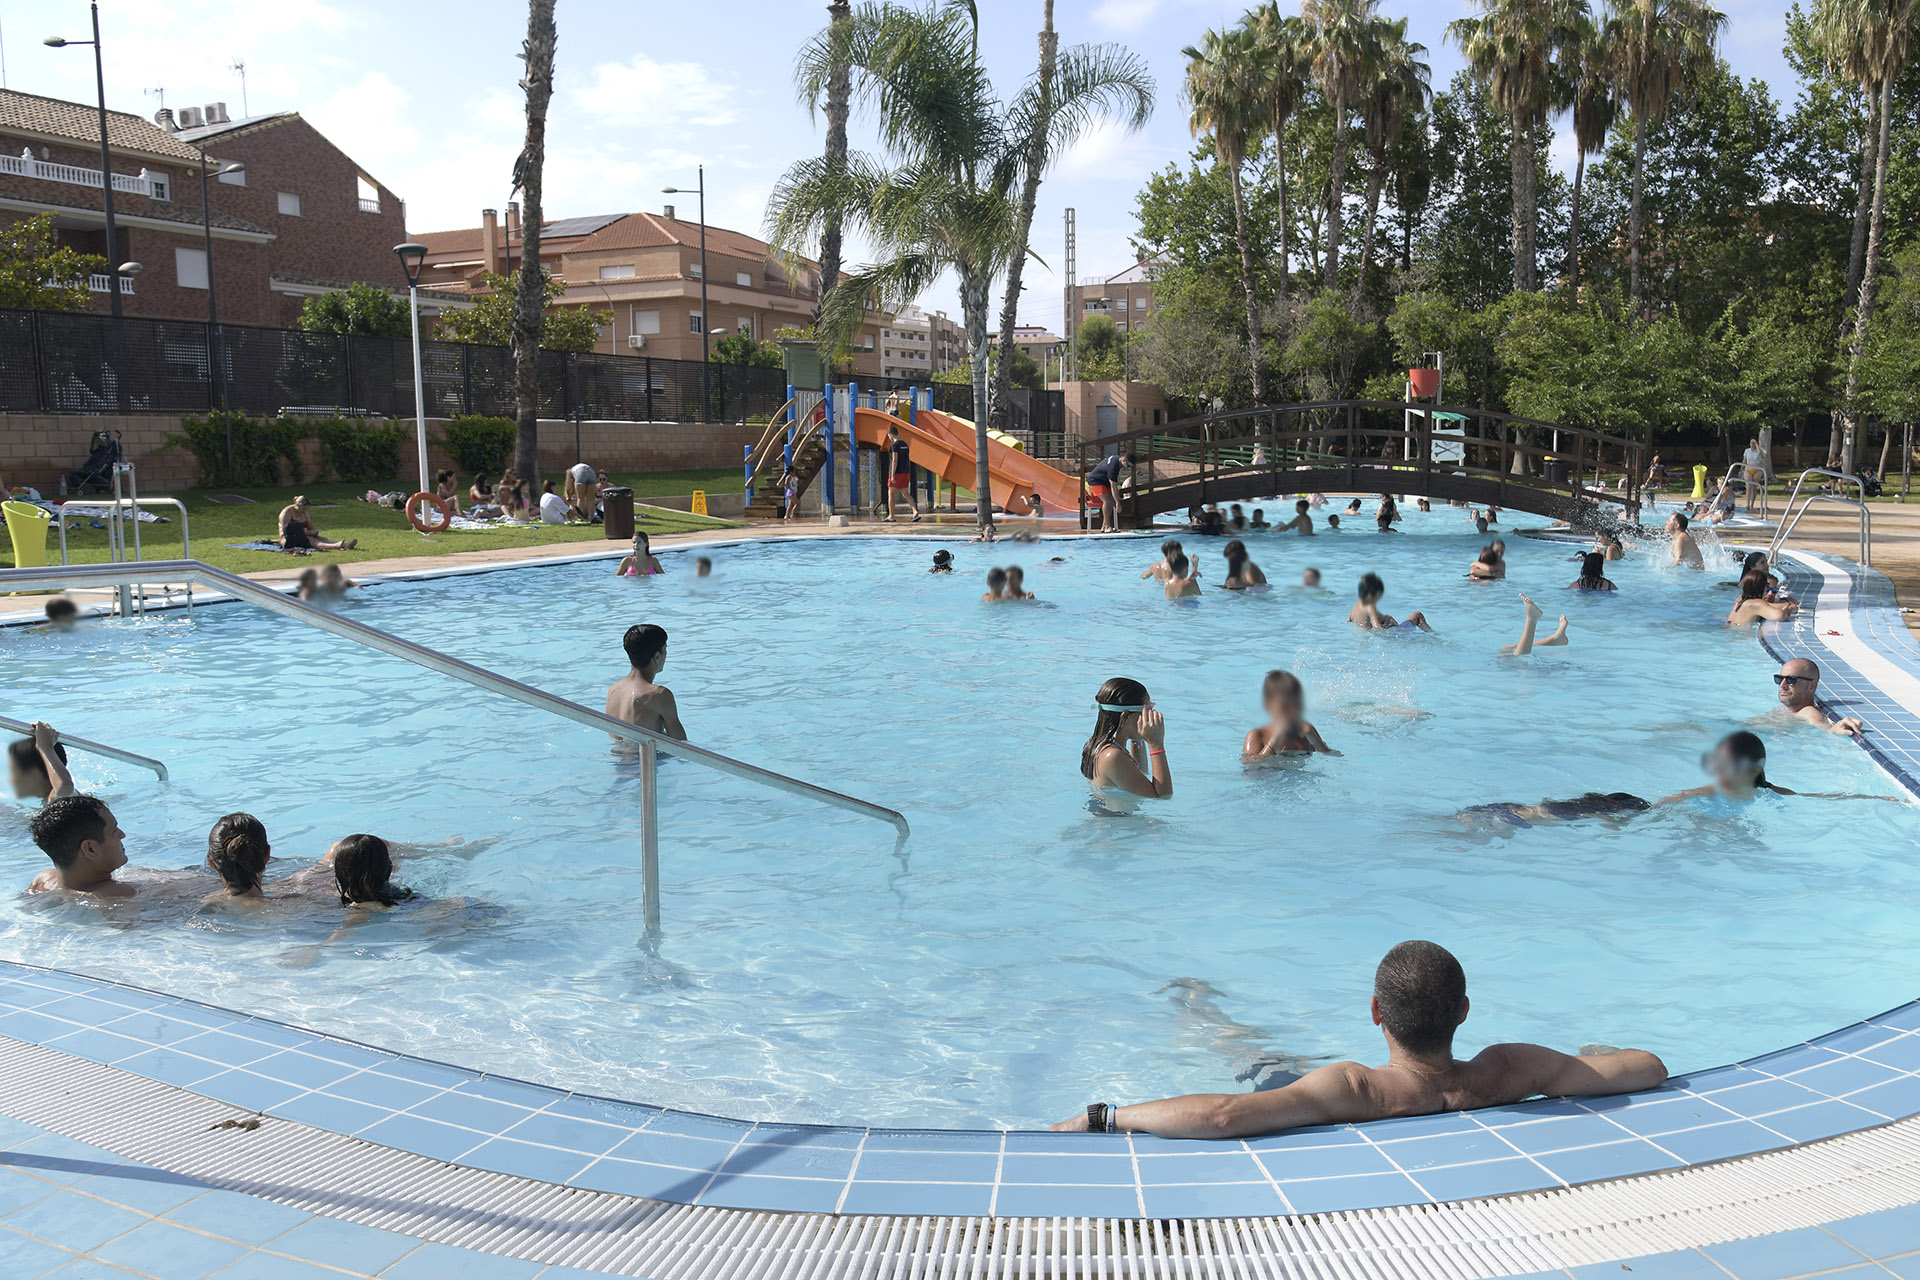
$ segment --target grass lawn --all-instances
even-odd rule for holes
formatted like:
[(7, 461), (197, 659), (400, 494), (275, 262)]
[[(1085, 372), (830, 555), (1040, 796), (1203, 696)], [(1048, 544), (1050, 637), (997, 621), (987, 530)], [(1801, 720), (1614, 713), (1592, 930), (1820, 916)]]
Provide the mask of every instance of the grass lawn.
[[(578, 543), (609, 545), (600, 526), (558, 526), (506, 527), (497, 532), (439, 534), (430, 540), (416, 532), (399, 512), (360, 501), (366, 486), (314, 483), (263, 489), (199, 490), (141, 495), (179, 497), (187, 506), (194, 558), (233, 572), (255, 572), (329, 561), (348, 562), (536, 545)], [(316, 527), (328, 540), (360, 540), (352, 552), (316, 552), (306, 558), (276, 552), (235, 549), (227, 545), (276, 536), (276, 515), (295, 493), (308, 494)], [(637, 500), (687, 494), (698, 488), (710, 493), (734, 491), (741, 482), (738, 468), (614, 476), (613, 482), (634, 486)], [(641, 505), (638, 527), (655, 534), (735, 527), (735, 523)], [(181, 545), (177, 517), (157, 508), (171, 523), (141, 525), (142, 553), (147, 560), (179, 557)], [(75, 564), (107, 561), (107, 533), (76, 521), (68, 527), (69, 557)], [(0, 535), (0, 567), (14, 567), (11, 539)], [(212, 502), (212, 495), (250, 497), (252, 503), (230, 505)], [(49, 558), (58, 561), (58, 530), (48, 530)]]

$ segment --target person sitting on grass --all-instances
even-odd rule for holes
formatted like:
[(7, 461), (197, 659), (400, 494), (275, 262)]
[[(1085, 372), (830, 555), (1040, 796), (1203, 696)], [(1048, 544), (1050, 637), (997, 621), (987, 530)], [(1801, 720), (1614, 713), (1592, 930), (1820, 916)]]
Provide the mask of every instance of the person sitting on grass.
[(541, 521), (550, 525), (565, 525), (574, 514), (568, 500), (556, 493), (553, 481), (544, 482), (538, 509)]
[(1768, 599), (1769, 588), (1768, 577), (1764, 570), (1756, 569), (1745, 573), (1740, 580), (1740, 598), (1727, 615), (1726, 626), (1752, 626), (1764, 621), (1778, 622), (1794, 616), (1799, 610), (1799, 604), (1793, 600), (1776, 601)]
[(19, 799), (36, 799), (44, 803), (76, 794), (76, 787), (67, 766), (67, 754), (56, 730), (49, 724), (36, 721), (29, 726), (29, 736), (8, 743), (9, 774), (13, 793)]
[(650, 536), (643, 530), (636, 530), (633, 536), (631, 553), (620, 561), (616, 568), (616, 576), (656, 576), (664, 573), (661, 563), (650, 551)]
[(437, 473), (435, 491), (435, 496), (445, 503), (450, 513), (455, 515), (462, 514), (462, 505), (457, 483), (457, 477), (453, 471), (444, 469)]
[(1788, 659), (1773, 678), (1777, 686), (1779, 706), (1796, 719), (1836, 734), (1857, 736), (1866, 729), (1859, 717), (1846, 716), (1829, 721), (1827, 713), (1820, 705), (1818, 695), (1820, 672), (1819, 666), (1808, 658)]
[(1284, 670), (1270, 670), (1263, 681), (1262, 700), (1270, 723), (1249, 730), (1243, 744), (1243, 758), (1250, 762), (1260, 758), (1317, 753), (1333, 753), (1313, 725), (1304, 718), (1304, 687), (1296, 676)]
[(1456, 957), (1432, 941), (1407, 941), (1389, 951), (1376, 970), (1370, 1013), (1386, 1037), (1389, 1064), (1374, 1069), (1353, 1061), (1324, 1066), (1280, 1088), (1243, 1094), (1198, 1094), (1127, 1106), (1099, 1102), (1052, 1127), (1057, 1131), (1142, 1132), (1183, 1139), (1244, 1137), (1315, 1125), (1344, 1124), (1504, 1105), (1535, 1097), (1608, 1096), (1652, 1088), (1667, 1080), (1667, 1068), (1657, 1056), (1641, 1050), (1596, 1051), (1574, 1056), (1535, 1044), (1494, 1044), (1464, 1063), (1453, 1056), (1454, 1035), (1471, 1012), (1464, 972)]
[(1367, 630), (1417, 629), (1430, 632), (1431, 628), (1421, 612), (1415, 611), (1403, 619), (1397, 620), (1379, 610), (1378, 602), (1384, 594), (1384, 582), (1377, 574), (1369, 572), (1360, 579), (1357, 590), (1357, 602), (1350, 611), (1347, 622)]
[(304, 495), (296, 495), (290, 504), (279, 513), (280, 545), (284, 550), (302, 553), (313, 550), (337, 551), (357, 549), (358, 539), (339, 541), (328, 540), (321, 536), (312, 521), (308, 498)]
[(478, 473), (468, 492), (469, 504), (475, 508), (495, 506), (495, 491), (484, 473)]
[(676, 702), (671, 691), (657, 683), (657, 676), (664, 667), (667, 655), (667, 632), (657, 625), (637, 624), (628, 629), (623, 638), (623, 647), (630, 664), (630, 672), (612, 685), (607, 696), (605, 709), (607, 716), (677, 739), (686, 740), (687, 733), (678, 715)]
[(128, 863), (123, 834), (107, 805), (93, 796), (67, 795), (50, 801), (32, 819), (29, 830), (34, 843), (47, 855), (54, 866), (41, 873), (28, 887), (29, 894), (58, 890), (106, 898), (133, 897), (134, 887), (114, 880), (113, 873)]
[(77, 604), (72, 600), (63, 596), (49, 600), (45, 606), (44, 612), (50, 629), (57, 631), (69, 631), (77, 628), (79, 612)]
[(1556, 630), (1547, 638), (1535, 640), (1536, 625), (1544, 615), (1543, 610), (1524, 592), (1520, 596), (1523, 602), (1525, 612), (1522, 632), (1519, 640), (1515, 645), (1502, 646), (1499, 652), (1503, 656), (1527, 656), (1535, 647), (1566, 646), (1569, 642), (1567, 635), (1567, 620), (1564, 614), (1560, 616)]

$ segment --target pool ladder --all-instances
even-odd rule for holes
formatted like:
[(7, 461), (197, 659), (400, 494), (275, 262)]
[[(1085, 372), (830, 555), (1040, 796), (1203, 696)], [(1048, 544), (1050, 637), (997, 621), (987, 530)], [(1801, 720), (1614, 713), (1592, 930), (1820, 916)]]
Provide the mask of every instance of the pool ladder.
[[(1812, 468), (1803, 471), (1797, 480), (1787, 501), (1780, 524), (1768, 548), (1769, 563), (1773, 562), (1808, 508), (1816, 501), (1833, 503), (1858, 510), (1859, 564), (1871, 568), (1871, 512), (1865, 496), (1863, 479), (1856, 474), (1822, 468)], [(1810, 476), (1826, 477), (1854, 487), (1861, 495), (1857, 500), (1819, 491), (1807, 493), (1802, 501), (1802, 488)]]
[[(343, 638), (606, 733), (639, 748), (643, 911), (648, 946), (657, 938), (660, 926), (658, 763), (662, 753), (729, 776), (887, 823), (895, 829), (897, 854), (911, 834), (909, 824), (900, 812), (647, 730), (427, 647), (313, 606), (282, 592), (193, 559), (0, 570), (0, 592), (108, 585), (124, 588), (186, 582), (203, 586)], [(124, 760), (131, 754), (87, 744), (89, 748)], [(130, 762), (160, 769), (163, 778), (165, 765), (134, 756)]]

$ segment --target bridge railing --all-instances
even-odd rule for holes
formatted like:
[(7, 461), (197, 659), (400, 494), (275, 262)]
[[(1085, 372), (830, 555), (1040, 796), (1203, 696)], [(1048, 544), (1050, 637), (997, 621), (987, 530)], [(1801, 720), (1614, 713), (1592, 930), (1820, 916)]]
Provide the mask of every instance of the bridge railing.
[[(1132, 519), (1256, 491), (1278, 495), (1312, 488), (1343, 492), (1392, 492), (1447, 497), (1467, 490), (1499, 506), (1556, 515), (1573, 504), (1616, 504), (1626, 519), (1638, 518), (1644, 443), (1624, 434), (1531, 420), (1485, 410), (1384, 401), (1349, 400), (1271, 407), (1222, 413), (1079, 443), (1077, 459), (1082, 475), (1103, 455), (1134, 453), (1139, 460), (1124, 508)], [(1618, 470), (1623, 480), (1603, 486), (1602, 474)]]

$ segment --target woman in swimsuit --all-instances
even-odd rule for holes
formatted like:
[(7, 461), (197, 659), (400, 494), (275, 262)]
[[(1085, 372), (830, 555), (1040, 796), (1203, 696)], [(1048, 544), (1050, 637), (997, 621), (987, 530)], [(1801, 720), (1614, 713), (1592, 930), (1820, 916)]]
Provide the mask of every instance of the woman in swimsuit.
[(1777, 601), (1769, 598), (1769, 575), (1762, 569), (1754, 569), (1743, 574), (1740, 584), (1740, 597), (1725, 620), (1727, 626), (1752, 626), (1764, 621), (1782, 621), (1796, 614), (1799, 608), (1798, 603), (1792, 600)]
[(458, 492), (457, 479), (454, 472), (450, 470), (443, 470), (438, 473), (436, 480), (435, 496), (447, 504), (450, 514), (462, 514), (461, 498)]
[(271, 857), (271, 847), (262, 823), (251, 814), (233, 813), (220, 818), (209, 832), (206, 865), (221, 877), (225, 887), (208, 897), (209, 902), (237, 899), (259, 900), (263, 898), (262, 883), (266, 866)]
[(1264, 757), (1317, 753), (1333, 753), (1312, 724), (1304, 719), (1304, 689), (1298, 678), (1288, 671), (1270, 669), (1264, 680), (1262, 698), (1271, 723), (1249, 730), (1243, 745), (1243, 757), (1249, 761)]
[(1618, 587), (1605, 576), (1606, 555), (1599, 550), (1584, 554), (1580, 576), (1569, 588), (1586, 592), (1614, 592)]
[(633, 537), (633, 551), (620, 561), (616, 571), (616, 576), (652, 576), (664, 573), (661, 563), (651, 554), (649, 535), (643, 530), (636, 530)]
[(389, 845), (380, 837), (355, 833), (333, 844), (324, 861), (331, 862), (342, 906), (365, 908), (389, 908), (414, 896), (411, 890), (392, 884), (393, 865)]
[(1109, 813), (1121, 807), (1106, 803), (1110, 797), (1171, 798), (1174, 787), (1164, 747), (1164, 720), (1152, 703), (1145, 686), (1129, 678), (1115, 677), (1102, 684), (1096, 698), (1097, 718), (1093, 732), (1082, 750), (1081, 773), (1092, 785), (1097, 805)]
[(1487, 581), (1505, 578), (1506, 570), (1503, 553), (1500, 544), (1496, 542), (1486, 545), (1474, 562), (1470, 565), (1469, 576), (1472, 580)]
[(1267, 580), (1262, 570), (1250, 558), (1244, 543), (1236, 538), (1225, 545), (1222, 551), (1228, 566), (1228, 575), (1222, 584), (1224, 590), (1244, 590), (1254, 587), (1263, 587), (1267, 585)]

